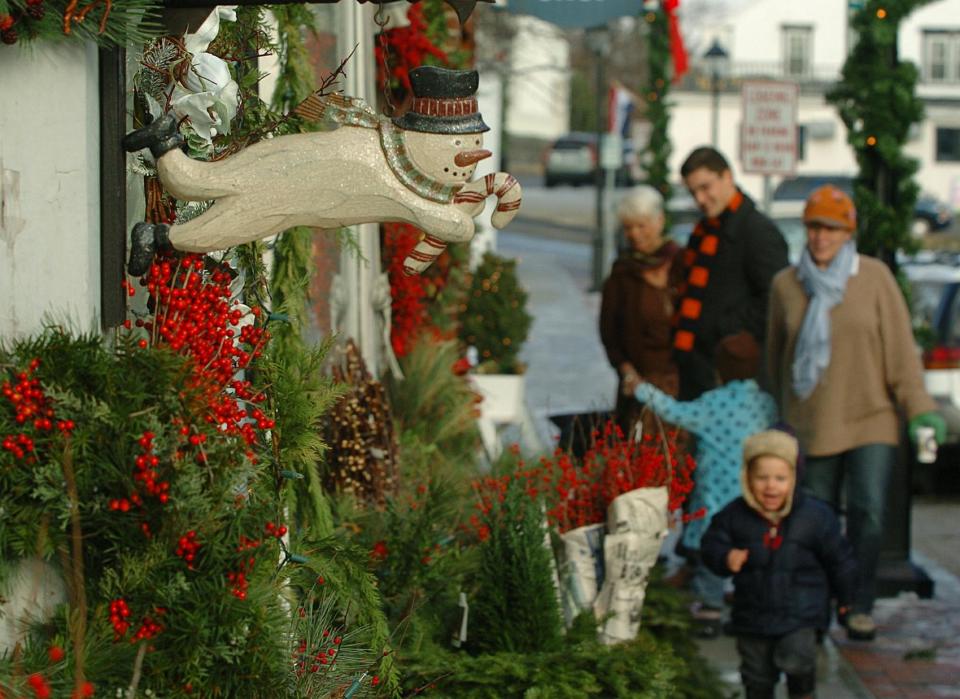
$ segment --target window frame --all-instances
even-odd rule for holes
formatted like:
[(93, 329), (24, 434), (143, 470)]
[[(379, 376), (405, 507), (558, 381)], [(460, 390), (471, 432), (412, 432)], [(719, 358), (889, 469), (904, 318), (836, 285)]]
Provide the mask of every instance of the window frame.
[[(936, 125), (934, 135), (934, 161), (940, 163), (955, 163), (960, 162), (960, 126), (942, 126)], [(953, 139), (953, 144), (949, 154), (946, 149), (941, 147), (941, 139), (946, 136), (947, 132), (950, 132)], [(951, 157), (941, 157), (945, 154)]]
[[(788, 78), (802, 78), (812, 76), (813, 68), (813, 25), (781, 25), (782, 68), (784, 76)], [(792, 70), (794, 60), (793, 47), (800, 47), (800, 71)], [(794, 38), (799, 43), (793, 43)]]
[[(924, 81), (933, 84), (955, 84), (960, 83), (960, 30), (934, 29), (924, 29), (922, 33), (922, 74)], [(934, 62), (934, 49), (942, 47), (943, 52), (941, 61)], [(934, 68), (939, 66), (942, 60), (942, 76), (934, 76)]]

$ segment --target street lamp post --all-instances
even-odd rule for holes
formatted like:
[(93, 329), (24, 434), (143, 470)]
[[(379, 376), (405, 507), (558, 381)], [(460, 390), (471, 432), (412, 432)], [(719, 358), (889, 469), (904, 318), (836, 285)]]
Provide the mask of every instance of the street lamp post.
[(605, 63), (610, 50), (610, 38), (606, 26), (590, 27), (586, 32), (585, 39), (588, 48), (594, 56), (595, 61), (596, 99), (596, 164), (595, 168), (596, 200), (595, 206), (596, 226), (593, 237), (592, 264), (592, 288), (597, 291), (602, 287), (605, 271), (604, 239), (606, 199), (605, 190), (606, 184), (601, 159), (606, 121), (606, 113), (604, 107), (606, 100), (605, 82)]
[(709, 67), (711, 72), (712, 109), (711, 114), (711, 144), (714, 148), (718, 148), (719, 94), (719, 89), (721, 74), (726, 67), (728, 54), (716, 37), (710, 47), (704, 55), (704, 59)]

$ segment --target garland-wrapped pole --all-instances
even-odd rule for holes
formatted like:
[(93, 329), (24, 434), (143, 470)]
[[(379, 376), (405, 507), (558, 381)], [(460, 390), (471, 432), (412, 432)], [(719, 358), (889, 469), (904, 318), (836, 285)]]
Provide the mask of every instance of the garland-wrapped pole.
[(911, 126), (923, 118), (923, 103), (914, 93), (919, 73), (913, 63), (900, 61), (898, 57), (897, 40), (900, 23), (916, 8), (926, 4), (927, 0), (870, 0), (852, 16), (852, 27), (858, 34), (856, 44), (843, 67), (841, 80), (826, 98), (836, 106), (848, 132), (848, 141), (853, 149), (859, 168), (859, 175), (855, 183), (854, 199), (858, 215), (858, 245), (861, 252), (878, 256), (894, 270), (896, 249), (912, 247), (909, 231), (918, 192), (913, 176), (917, 170), (917, 162), (902, 153)]
[(669, 109), (667, 101), (670, 85), (670, 71), (671, 50), (667, 11), (661, 6), (644, 13), (644, 20), (647, 25), (648, 77), (645, 94), (647, 118), (651, 125), (650, 137), (644, 150), (643, 156), (645, 161), (646, 181), (660, 192), (665, 202), (669, 201), (672, 194), (669, 161), (672, 150), (672, 145), (669, 138)]

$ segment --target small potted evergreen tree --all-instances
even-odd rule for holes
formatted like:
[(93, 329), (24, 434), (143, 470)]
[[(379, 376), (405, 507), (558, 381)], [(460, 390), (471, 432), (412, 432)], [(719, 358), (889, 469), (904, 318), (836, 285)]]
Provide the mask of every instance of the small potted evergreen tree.
[(487, 251), (473, 274), (461, 316), (460, 339), (466, 346), (475, 348), (477, 359), (473, 380), (476, 388), (483, 398), (481, 405), (481, 431), (489, 449), (491, 444), (489, 431), (491, 423), (521, 423), (524, 415), (524, 366), (519, 358), (520, 350), (528, 335), (532, 319), (526, 310), (527, 293), (519, 283), (516, 272), (516, 262)]

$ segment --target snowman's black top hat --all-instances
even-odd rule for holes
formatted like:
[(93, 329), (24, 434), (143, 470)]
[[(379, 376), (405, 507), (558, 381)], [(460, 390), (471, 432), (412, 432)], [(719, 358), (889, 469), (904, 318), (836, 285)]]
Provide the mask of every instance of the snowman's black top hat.
[(489, 130), (478, 111), (476, 95), (479, 79), (477, 71), (454, 70), (431, 66), (421, 66), (409, 71), (413, 95), (409, 111), (393, 119), (394, 124), (404, 129), (422, 132), (445, 134), (463, 134), (484, 132)]

